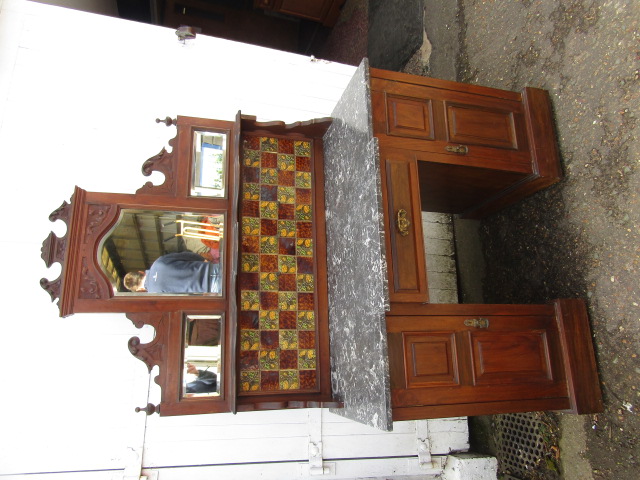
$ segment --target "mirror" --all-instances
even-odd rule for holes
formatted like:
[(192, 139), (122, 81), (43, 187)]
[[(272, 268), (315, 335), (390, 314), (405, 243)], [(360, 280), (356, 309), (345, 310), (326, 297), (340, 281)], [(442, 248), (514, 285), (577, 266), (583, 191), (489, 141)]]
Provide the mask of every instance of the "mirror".
[(227, 135), (223, 133), (208, 131), (194, 131), (192, 167), (193, 174), (190, 195), (195, 196), (220, 197), (225, 197), (226, 193), (225, 185), (226, 181), (226, 169)]
[(223, 273), (225, 215), (167, 211), (123, 209), (117, 222), (102, 241), (98, 249), (99, 263), (112, 284), (115, 295), (184, 295), (203, 294), (223, 296)]
[(220, 396), (220, 386), (223, 381), (222, 354), (221, 340), (224, 336), (222, 315), (185, 315), (184, 322), (184, 338), (182, 388), (182, 397)]

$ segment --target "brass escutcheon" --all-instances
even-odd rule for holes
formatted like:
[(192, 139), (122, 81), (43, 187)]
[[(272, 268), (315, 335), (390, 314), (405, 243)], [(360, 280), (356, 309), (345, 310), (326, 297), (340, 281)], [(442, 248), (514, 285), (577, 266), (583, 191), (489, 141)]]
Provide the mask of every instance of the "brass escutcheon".
[(404, 209), (399, 209), (396, 216), (396, 226), (398, 231), (401, 236), (407, 236), (409, 232), (409, 228), (411, 224), (407, 216), (407, 211)]
[(464, 325), (468, 327), (481, 328), (488, 328), (489, 326), (489, 319), (485, 318), (478, 318), (474, 319), (470, 319), (464, 320)]
[(464, 155), (468, 153), (468, 147), (464, 145), (456, 145), (454, 146), (450, 145), (445, 147), (445, 150), (449, 152), (457, 154)]

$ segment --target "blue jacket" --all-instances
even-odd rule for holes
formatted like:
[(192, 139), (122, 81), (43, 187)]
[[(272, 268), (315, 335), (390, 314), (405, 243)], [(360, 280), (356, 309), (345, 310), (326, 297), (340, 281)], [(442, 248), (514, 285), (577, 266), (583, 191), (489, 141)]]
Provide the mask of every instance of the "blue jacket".
[(172, 253), (159, 257), (146, 272), (145, 287), (148, 292), (153, 293), (205, 293), (213, 291), (211, 281), (211, 275), (217, 273), (219, 279), (219, 265), (214, 265), (205, 261), (201, 256), (192, 252), (187, 251), (183, 252)]

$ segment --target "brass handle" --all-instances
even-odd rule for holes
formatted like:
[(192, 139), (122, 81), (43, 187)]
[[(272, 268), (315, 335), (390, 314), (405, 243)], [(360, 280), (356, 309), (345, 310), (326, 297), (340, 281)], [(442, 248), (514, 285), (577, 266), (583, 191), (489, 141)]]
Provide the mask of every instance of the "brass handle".
[(454, 145), (449, 145), (445, 147), (446, 151), (457, 154), (464, 155), (468, 153), (468, 147), (465, 145), (458, 145), (452, 146)]
[(485, 318), (478, 318), (474, 319), (470, 319), (464, 320), (464, 325), (468, 327), (471, 327), (485, 329), (489, 327), (489, 319)]
[(409, 232), (409, 228), (411, 223), (407, 217), (408, 213), (405, 209), (401, 209), (397, 211), (396, 220), (396, 226), (398, 231), (401, 236), (407, 236)]

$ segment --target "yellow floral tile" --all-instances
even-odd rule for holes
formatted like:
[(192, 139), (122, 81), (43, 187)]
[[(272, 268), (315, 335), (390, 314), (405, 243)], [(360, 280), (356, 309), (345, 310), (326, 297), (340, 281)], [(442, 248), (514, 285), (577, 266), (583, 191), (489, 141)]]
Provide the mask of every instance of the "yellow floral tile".
[(241, 343), (240, 341), (241, 350), (245, 351), (258, 350), (260, 342), (259, 331), (253, 330), (242, 330), (240, 335)]
[(240, 374), (240, 388), (242, 392), (258, 391), (260, 388), (260, 371), (241, 371)]
[(285, 390), (295, 390), (299, 389), (299, 375), (297, 370), (281, 370), (279, 374), (279, 381), (280, 389)]
[(278, 267), (278, 271), (281, 273), (295, 273), (297, 264), (295, 256), (280, 255), (278, 259), (279, 264)]
[(283, 203), (290, 204), (295, 203), (295, 187), (278, 186), (278, 202)]
[(312, 210), (310, 205), (303, 204), (301, 205), (297, 205), (295, 209), (295, 212), (296, 220), (303, 221), (308, 221), (312, 219)]
[(253, 217), (242, 217), (242, 231), (244, 235), (260, 235), (260, 219)]
[(298, 274), (297, 277), (297, 286), (299, 292), (314, 292), (314, 276), (311, 274)]
[(263, 310), (259, 314), (259, 321), (260, 329), (269, 330), (277, 330), (279, 326), (279, 312), (274, 310), (269, 311)]
[(310, 142), (304, 141), (295, 141), (294, 143), (294, 147), (295, 155), (302, 156), (310, 156)]
[(298, 361), (299, 369), (316, 369), (316, 353), (314, 349), (303, 349), (299, 350), (299, 354)]
[(295, 184), (297, 188), (311, 188), (311, 174), (308, 172), (296, 172), (295, 180)]
[(278, 211), (277, 202), (271, 201), (260, 201), (260, 217), (267, 219), (278, 219)]
[(274, 272), (262, 272), (260, 275), (260, 290), (265, 291), (274, 291), (278, 290), (279, 286), (278, 279), (278, 274)]
[(278, 220), (278, 231), (280, 237), (287, 237), (291, 238), (296, 236), (296, 222), (292, 220)]
[(279, 356), (277, 350), (261, 350), (259, 353), (259, 362), (261, 370), (277, 370), (279, 367)]
[(297, 309), (297, 292), (278, 292), (278, 305), (281, 310), (288, 311)]
[(315, 330), (316, 325), (315, 324), (315, 316), (314, 311), (298, 311), (297, 324), (299, 330)]
[(260, 253), (265, 254), (278, 254), (278, 244), (277, 237), (273, 236), (261, 236), (260, 239)]
[(259, 310), (260, 300), (259, 296), (259, 292), (254, 291), (243, 290), (241, 293), (241, 299), (240, 303), (241, 307), (241, 310), (246, 311), (252, 311)]
[(260, 263), (259, 260), (259, 255), (253, 254), (241, 254), (241, 271), (249, 273), (254, 272), (258, 272)]
[(296, 330), (279, 330), (279, 345), (282, 350), (290, 350), (298, 348), (298, 335)]
[(246, 200), (260, 200), (260, 184), (246, 183), (243, 187), (243, 198)]
[(312, 239), (296, 239), (296, 254), (299, 256), (313, 256), (313, 243)]

